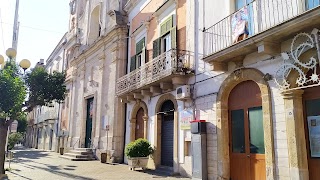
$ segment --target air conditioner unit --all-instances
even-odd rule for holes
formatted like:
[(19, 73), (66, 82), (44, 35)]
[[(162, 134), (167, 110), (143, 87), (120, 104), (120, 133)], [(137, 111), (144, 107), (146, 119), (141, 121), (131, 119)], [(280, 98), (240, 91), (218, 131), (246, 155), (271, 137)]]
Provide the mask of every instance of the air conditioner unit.
[(185, 86), (181, 86), (176, 89), (176, 99), (180, 100), (185, 99), (189, 99), (191, 94), (190, 91), (190, 85), (183, 85)]

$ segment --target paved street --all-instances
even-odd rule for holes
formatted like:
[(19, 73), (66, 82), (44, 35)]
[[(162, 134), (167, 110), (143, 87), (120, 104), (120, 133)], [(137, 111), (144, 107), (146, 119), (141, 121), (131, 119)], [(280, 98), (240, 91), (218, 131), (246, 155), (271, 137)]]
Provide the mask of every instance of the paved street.
[[(27, 149), (21, 148), (14, 151), (14, 159), (11, 163), (12, 171), (7, 173), (10, 180), (37, 180), (50, 179), (54, 180), (75, 179), (93, 180), (106, 179), (137, 179), (141, 180), (154, 179), (164, 179), (168, 180), (175, 179), (187, 179), (189, 178), (173, 177), (169, 177), (163, 176), (153, 171), (148, 171), (144, 172), (140, 171), (130, 171), (127, 165), (113, 165), (103, 164), (98, 161), (86, 161), (88, 162), (80, 161), (72, 161), (60, 158), (59, 154), (52, 152), (48, 152), (40, 151), (32, 149)], [(8, 168), (8, 163), (6, 163), (5, 168)]]

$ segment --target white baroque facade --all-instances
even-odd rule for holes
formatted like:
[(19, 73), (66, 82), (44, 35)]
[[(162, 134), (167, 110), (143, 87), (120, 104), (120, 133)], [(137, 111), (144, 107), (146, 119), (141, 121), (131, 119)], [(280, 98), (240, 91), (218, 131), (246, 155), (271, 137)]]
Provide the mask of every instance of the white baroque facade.
[(67, 44), (70, 44), (70, 48), (66, 49), (66, 69), (67, 75), (66, 84), (68, 92), (64, 106), (62, 110), (60, 147), (64, 147), (68, 149), (81, 148), (92, 148), (96, 149), (96, 154), (99, 159), (101, 152), (107, 152), (110, 160), (116, 162), (123, 162), (124, 136), (124, 106), (120, 102), (116, 95), (116, 79), (124, 74), (123, 64), (125, 63), (127, 46), (127, 25), (126, 18), (122, 9), (126, 1), (109, 0), (99, 1), (75, 0), (70, 2), (70, 29), (67, 35)]

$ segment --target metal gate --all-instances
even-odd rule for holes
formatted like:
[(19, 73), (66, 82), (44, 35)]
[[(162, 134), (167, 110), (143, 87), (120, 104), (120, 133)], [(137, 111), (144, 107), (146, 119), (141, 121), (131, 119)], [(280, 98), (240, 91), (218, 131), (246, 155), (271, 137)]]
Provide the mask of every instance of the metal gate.
[(163, 116), (162, 114), (161, 133), (161, 165), (173, 167), (173, 148), (174, 142), (173, 144), (174, 132), (174, 107), (172, 102), (171, 101), (167, 101), (163, 104), (162, 108)]

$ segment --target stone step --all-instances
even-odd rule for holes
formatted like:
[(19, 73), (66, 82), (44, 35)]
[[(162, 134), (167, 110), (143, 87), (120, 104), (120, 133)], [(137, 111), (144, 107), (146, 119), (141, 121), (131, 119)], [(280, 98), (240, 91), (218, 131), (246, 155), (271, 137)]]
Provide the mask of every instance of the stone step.
[(93, 158), (76, 158), (69, 156), (62, 155), (61, 157), (60, 155), (61, 158), (68, 159), (72, 161), (92, 161), (97, 159)]
[(93, 152), (93, 149), (91, 148), (75, 148), (76, 151), (87, 152)]
[(71, 150), (68, 152), (70, 153), (82, 155), (94, 154), (92, 153), (94, 152), (85, 151)]
[(63, 155), (72, 157), (77, 158), (93, 158), (93, 155), (92, 154), (88, 154), (84, 155), (73, 153), (66, 153)]

